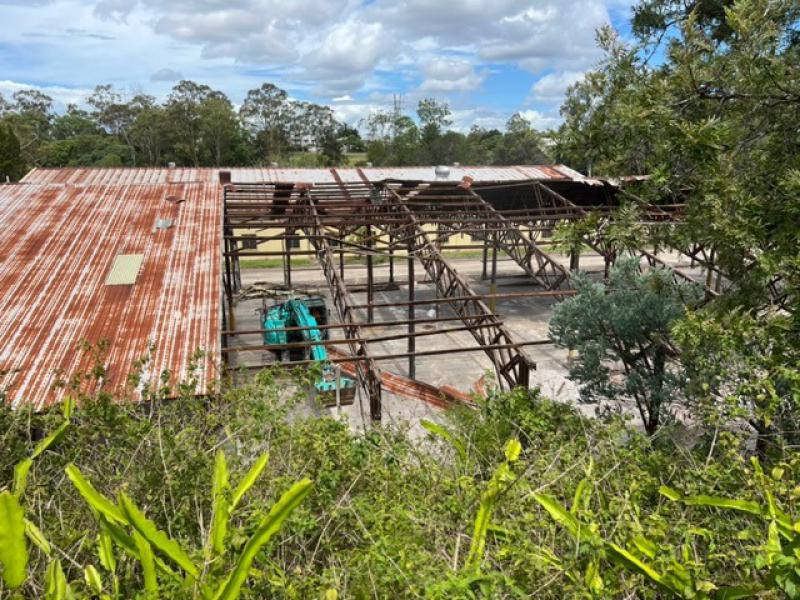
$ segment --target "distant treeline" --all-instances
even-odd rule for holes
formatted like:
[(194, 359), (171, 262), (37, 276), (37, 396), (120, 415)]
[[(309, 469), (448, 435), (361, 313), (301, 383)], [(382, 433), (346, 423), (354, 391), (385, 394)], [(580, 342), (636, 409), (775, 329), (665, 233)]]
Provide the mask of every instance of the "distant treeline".
[(427, 97), (419, 102), (416, 110), (417, 120), (396, 111), (373, 113), (358, 125), (368, 135), (362, 139), (359, 129), (337, 120), (331, 107), (289, 99), (287, 92), (268, 82), (248, 92), (238, 112), (225, 93), (186, 79), (176, 84), (163, 103), (144, 93), (128, 97), (110, 85), (98, 85), (85, 101), (85, 108), (70, 104), (64, 112), (55, 112), (53, 99), (37, 89), (19, 90), (9, 100), (0, 95), (0, 176), (17, 179), (33, 166), (53, 167), (74, 166), (159, 166), (174, 163), (179, 166), (260, 165), (331, 166), (357, 162), (378, 165), (445, 164), (528, 164), (546, 161), (541, 137), (521, 115), (513, 115), (504, 132), (473, 127), (467, 135), (450, 129), (452, 122), (449, 105)]

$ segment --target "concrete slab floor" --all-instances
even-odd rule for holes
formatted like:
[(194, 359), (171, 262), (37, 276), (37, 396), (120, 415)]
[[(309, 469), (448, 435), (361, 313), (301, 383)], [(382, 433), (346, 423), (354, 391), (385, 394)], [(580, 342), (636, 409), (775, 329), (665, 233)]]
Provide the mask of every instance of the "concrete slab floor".
[[(473, 350), (416, 358), (416, 379), (437, 386), (448, 385), (466, 393), (472, 393), (479, 378), (493, 376), (493, 365), (483, 350)], [(593, 415), (596, 407), (578, 404), (578, 387), (568, 379), (568, 350), (549, 344), (525, 347), (524, 351), (538, 366), (531, 374), (531, 383), (540, 387), (543, 395), (554, 400), (577, 405), (586, 415)], [(495, 312), (516, 341), (534, 341), (548, 339), (548, 323), (557, 300), (553, 298), (522, 297), (495, 300)], [(383, 422), (410, 427), (411, 435), (422, 435), (424, 431), (419, 425), (420, 418), (437, 420), (438, 409), (419, 401), (405, 399), (383, 390)], [(330, 312), (329, 323), (339, 323), (322, 271), (317, 267), (292, 268), (292, 293), (279, 292), (266, 299), (267, 306), (282, 301), (292, 296), (321, 295), (326, 298)], [(512, 260), (498, 256), (496, 290), (500, 293), (542, 290)], [(416, 337), (416, 351), (475, 348), (479, 345), (468, 331)], [(359, 394), (353, 406), (321, 410), (310, 400), (306, 410), (343, 415), (354, 428), (360, 429), (369, 425), (369, 402)], [(481, 278), (481, 259), (447, 259), (465, 279), (476, 294), (490, 294), (490, 282)], [(374, 303), (405, 302), (408, 298), (407, 261), (404, 257), (395, 262), (396, 290), (375, 291)], [(262, 298), (238, 300), (235, 308), (236, 330), (251, 330), (260, 328), (258, 312), (262, 305)], [(362, 264), (346, 264), (344, 280), (355, 304), (366, 304), (366, 266)], [(283, 269), (259, 269), (241, 270), (242, 286), (279, 287), (284, 283)], [(367, 343), (372, 356), (405, 353), (409, 350), (407, 339)], [(436, 290), (418, 261), (415, 266), (417, 300), (436, 298)], [(375, 307), (373, 319), (377, 323), (406, 319), (409, 315), (408, 306), (396, 307)], [(414, 318), (457, 317), (445, 304), (416, 306)], [(244, 352), (236, 355), (236, 365), (270, 364), (277, 359), (269, 352)], [(404, 376), (409, 376), (409, 358), (396, 358), (377, 362), (380, 369)], [(600, 256), (587, 254), (581, 257), (580, 267), (595, 277), (602, 277), (603, 261)], [(367, 338), (404, 333), (408, 329), (404, 326), (369, 327), (363, 330)], [(662, 253), (658, 256), (702, 281), (704, 276), (702, 271), (678, 260), (678, 256)], [(437, 331), (463, 325), (458, 319), (449, 322), (430, 324), (417, 324), (416, 331)], [(378, 285), (389, 281), (389, 263), (374, 266), (374, 283)], [(258, 334), (237, 336), (234, 345), (257, 345), (263, 343)], [(357, 321), (367, 322), (367, 309), (358, 309)], [(330, 339), (344, 339), (341, 330), (331, 329)], [(553, 255), (554, 259), (568, 268), (568, 257)], [(345, 352), (350, 352), (346, 344), (336, 347)]]

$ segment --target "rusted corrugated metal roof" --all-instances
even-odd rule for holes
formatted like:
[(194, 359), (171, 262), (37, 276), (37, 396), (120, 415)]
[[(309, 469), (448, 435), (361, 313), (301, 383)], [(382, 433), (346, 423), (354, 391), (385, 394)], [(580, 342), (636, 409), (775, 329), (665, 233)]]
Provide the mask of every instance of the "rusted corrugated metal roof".
[[(124, 384), (136, 361), (153, 349), (147, 371), (156, 382), (161, 371), (170, 370), (174, 380), (184, 378), (194, 352), (200, 348), (210, 354), (202, 361), (196, 391), (202, 394), (215, 375), (214, 366), (220, 354), (220, 323), (221, 189), (218, 183), (199, 183), (197, 174), (182, 170), (50, 169), (34, 171), (29, 178), (46, 184), (0, 185), (0, 332), (0, 371), (20, 371), (0, 379), (0, 386), (10, 385), (7, 396), (15, 407), (28, 402), (39, 409), (59, 399), (65, 392), (52, 389), (58, 379), (88, 370), (93, 362), (78, 349), (83, 339), (95, 344), (105, 339), (110, 343), (103, 362), (108, 368), (106, 384), (110, 389)], [(134, 285), (105, 285), (110, 269), (119, 254), (140, 254), (144, 256)], [(155, 229), (156, 218), (171, 219), (174, 225), (166, 229)], [(164, 183), (165, 176), (173, 180), (180, 178), (194, 179), (192, 183)], [(169, 195), (185, 200), (177, 204), (166, 200)]]
[[(343, 183), (362, 182), (359, 170), (371, 181), (375, 182), (389, 179), (429, 181), (437, 180), (433, 166), (419, 167), (383, 167), (345, 168), (270, 168), (266, 167), (200, 168), (102, 168), (88, 167), (53, 169), (35, 169), (23, 178), (22, 183), (88, 185), (127, 185), (202, 182), (217, 183), (219, 170), (231, 171), (233, 182), (247, 183), (266, 182), (289, 182), (334, 183), (337, 175)], [(497, 182), (533, 179), (556, 181), (570, 180), (592, 182), (579, 173), (563, 165), (534, 165), (530, 166), (450, 166), (447, 180), (460, 181), (466, 174), (478, 182)]]
[[(436, 180), (434, 167), (291, 169), (287, 168), (86, 168), (34, 169), (17, 185), (0, 185), (0, 328), (0, 394), (9, 385), (7, 396), (16, 407), (26, 402), (40, 408), (58, 400), (65, 392), (52, 389), (55, 382), (91, 368), (91, 360), (78, 351), (82, 340), (110, 343), (103, 361), (108, 369), (106, 383), (111, 389), (124, 384), (135, 363), (153, 348), (148, 371), (154, 379), (165, 369), (181, 380), (197, 349), (208, 351), (195, 391), (202, 393), (211, 381), (220, 351), (221, 273), (221, 222), (222, 196), (218, 172), (230, 169), (232, 182), (260, 182), (363, 183), (362, 174), (372, 181), (388, 179)], [(563, 165), (508, 167), (450, 167), (449, 180), (457, 181), (467, 174), (479, 183), (537, 179), (590, 181)], [(144, 255), (133, 284), (106, 285), (111, 267), (119, 254)], [(173, 225), (163, 230), (155, 227), (157, 218), (171, 220)], [(166, 201), (168, 195), (186, 200), (178, 204)]]

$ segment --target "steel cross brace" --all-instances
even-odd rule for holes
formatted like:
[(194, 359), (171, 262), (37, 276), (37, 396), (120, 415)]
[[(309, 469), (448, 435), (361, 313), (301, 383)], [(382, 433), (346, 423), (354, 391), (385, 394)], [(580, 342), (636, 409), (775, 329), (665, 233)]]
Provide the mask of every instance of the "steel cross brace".
[(333, 303), (343, 325), (344, 336), (349, 340), (350, 355), (365, 358), (355, 362), (358, 381), (367, 394), (370, 404), (370, 416), (373, 421), (381, 421), (381, 378), (379, 369), (369, 353), (367, 344), (356, 321), (352, 302), (345, 285), (336, 268), (334, 257), (327, 240), (312, 193), (306, 199), (308, 208), (315, 222), (313, 226), (303, 228), (317, 254), (318, 260), (330, 288)]
[(391, 232), (396, 238), (412, 240), (413, 250), (431, 280), (437, 287), (442, 298), (455, 297), (448, 304), (467, 326), (480, 325), (469, 330), (480, 346), (493, 346), (484, 350), (494, 364), (500, 385), (504, 382), (510, 387), (529, 387), (531, 369), (536, 369), (535, 364), (515, 341), (497, 317), (475, 293), (455, 269), (446, 261), (413, 212), (394, 189), (386, 187), (385, 191), (394, 202), (380, 204), (380, 209), (386, 212), (405, 215), (406, 220), (404, 224), (395, 225)]
[[(537, 282), (548, 290), (571, 289), (569, 272), (538, 247), (532, 238), (527, 237), (522, 233), (517, 225), (502, 215), (488, 202), (472, 190), (468, 190), (470, 195), (475, 198), (481, 208), (481, 212), (486, 215), (486, 221), (493, 229), (500, 229), (488, 239), (494, 239), (499, 249), (503, 251)], [(535, 268), (533, 264), (534, 258), (536, 262)]]
[[(667, 269), (670, 273), (674, 282), (679, 283), (690, 283), (699, 285), (703, 285), (705, 292), (710, 296), (717, 296), (718, 294), (714, 289), (707, 285), (702, 284), (683, 272), (666, 263), (648, 251), (639, 249), (638, 251), (638, 259), (643, 259), (652, 267), (661, 267)], [(542, 183), (535, 182), (534, 185), (539, 186), (543, 192), (564, 206), (569, 208), (578, 210), (580, 215), (584, 216), (588, 214), (585, 210), (576, 205)], [(614, 257), (610, 255), (609, 251), (603, 245), (602, 227), (600, 233), (596, 236), (592, 238), (584, 236), (584, 242), (600, 254), (613, 262)]]

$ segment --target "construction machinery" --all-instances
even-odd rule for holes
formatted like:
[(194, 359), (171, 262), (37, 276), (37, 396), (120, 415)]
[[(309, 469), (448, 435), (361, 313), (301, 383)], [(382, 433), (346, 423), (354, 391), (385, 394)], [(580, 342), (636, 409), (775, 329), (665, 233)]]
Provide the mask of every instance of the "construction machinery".
[(323, 297), (308, 297), (301, 299), (296, 298), (262, 309), (263, 338), (266, 345), (277, 346), (273, 351), (282, 362), (305, 360), (317, 361), (322, 369), (322, 375), (313, 383), (317, 396), (325, 406), (345, 405), (353, 404), (356, 386), (354, 379), (341, 375), (341, 370), (329, 361), (325, 345), (318, 343), (328, 339), (328, 330), (319, 326), (327, 325), (328, 309)]

